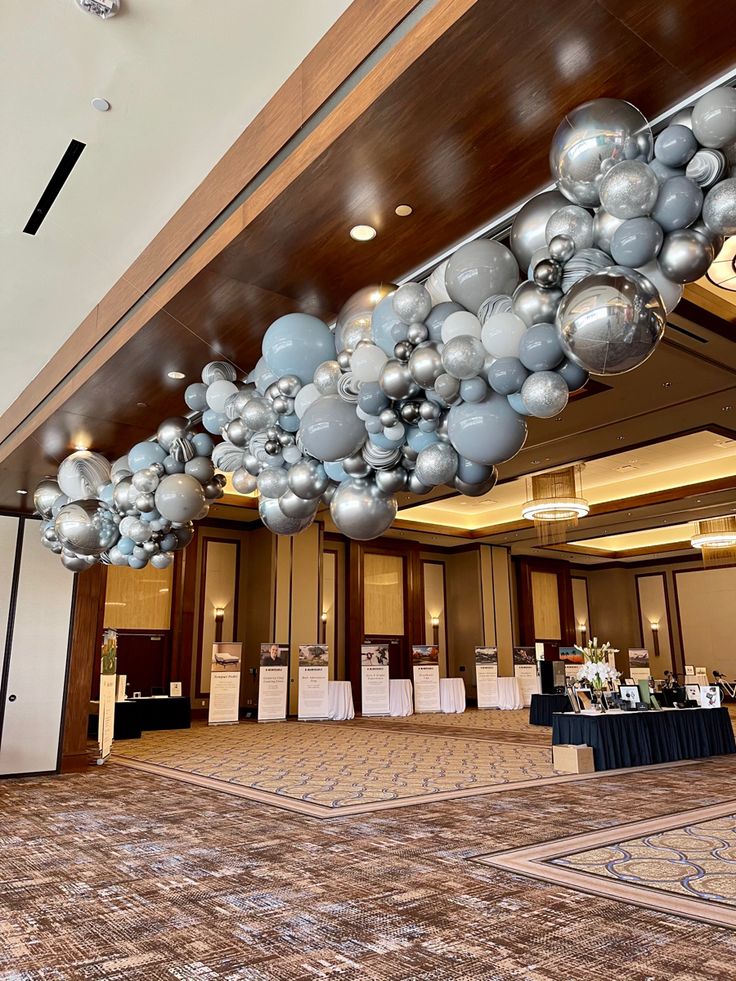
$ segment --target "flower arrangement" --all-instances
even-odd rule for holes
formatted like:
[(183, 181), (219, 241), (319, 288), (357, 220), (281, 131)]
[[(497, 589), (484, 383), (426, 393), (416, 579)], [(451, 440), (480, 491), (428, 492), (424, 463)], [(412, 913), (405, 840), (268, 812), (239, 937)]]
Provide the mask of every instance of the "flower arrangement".
[(589, 682), (596, 690), (600, 690), (606, 685), (613, 683), (620, 677), (620, 673), (608, 664), (608, 655), (618, 653), (618, 649), (613, 648), (608, 641), (598, 646), (598, 638), (594, 637), (591, 644), (587, 647), (581, 647), (575, 644), (575, 649), (584, 655), (584, 663), (576, 673), (576, 680)]

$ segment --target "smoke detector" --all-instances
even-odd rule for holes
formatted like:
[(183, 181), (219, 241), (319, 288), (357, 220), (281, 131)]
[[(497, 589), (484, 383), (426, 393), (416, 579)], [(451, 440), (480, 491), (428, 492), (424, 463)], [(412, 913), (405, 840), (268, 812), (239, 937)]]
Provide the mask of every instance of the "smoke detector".
[(94, 14), (104, 20), (114, 17), (119, 11), (120, 7), (120, 0), (77, 0), (78, 5), (86, 12)]

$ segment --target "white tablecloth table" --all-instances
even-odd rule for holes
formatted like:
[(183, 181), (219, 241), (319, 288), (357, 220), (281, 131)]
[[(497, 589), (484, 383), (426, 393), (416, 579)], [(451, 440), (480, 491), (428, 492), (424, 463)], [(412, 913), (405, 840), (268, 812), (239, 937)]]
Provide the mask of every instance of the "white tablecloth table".
[(389, 682), (389, 696), (390, 714), (392, 717), (409, 716), (413, 714), (413, 691), (411, 679), (391, 679)]
[(441, 711), (444, 713), (463, 713), (466, 708), (466, 694), (464, 682), (462, 678), (442, 678), (439, 683), (440, 685), (440, 697)]
[(506, 710), (523, 709), (523, 701), (519, 685), (517, 679), (512, 677), (499, 677), (497, 680), (498, 704), (499, 709)]
[(346, 681), (330, 681), (328, 684), (328, 716), (330, 720), (340, 721), (345, 720), (352, 720), (355, 716), (351, 683)]

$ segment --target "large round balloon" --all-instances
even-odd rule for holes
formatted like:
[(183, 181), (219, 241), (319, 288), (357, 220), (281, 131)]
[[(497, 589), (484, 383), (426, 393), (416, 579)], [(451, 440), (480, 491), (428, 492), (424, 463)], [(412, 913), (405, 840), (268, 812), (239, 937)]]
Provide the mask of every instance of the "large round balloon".
[(472, 462), (488, 465), (496, 465), (512, 458), (523, 446), (527, 433), (526, 420), (513, 410), (505, 397), (491, 391), (485, 400), (479, 403), (464, 403), (451, 407), (449, 414), (448, 432), (450, 443), (461, 456)]
[(728, 85), (714, 89), (700, 97), (694, 105), (692, 113), (692, 127), (694, 135), (699, 143), (708, 148), (719, 148), (726, 147), (736, 141), (736, 90)]
[(84, 499), (67, 503), (59, 510), (54, 523), (54, 529), (58, 539), (62, 546), (80, 555), (89, 556), (99, 555), (115, 544), (120, 536), (113, 512), (104, 504), (97, 500)]
[(519, 210), (512, 224), (509, 242), (510, 248), (522, 270), (528, 269), (533, 255), (538, 249), (546, 246), (545, 230), (548, 221), (552, 214), (569, 203), (567, 198), (559, 191), (554, 190), (540, 193), (532, 198)]
[(477, 314), (482, 303), (493, 294), (510, 294), (517, 284), (519, 277), (518, 265), (513, 255), (507, 247), (493, 240), (481, 239), (462, 245), (449, 259), (446, 271), (446, 286), (451, 299), (459, 303), (472, 313)]
[(110, 481), (110, 464), (102, 455), (86, 450), (81, 450), (73, 453), (60, 464), (57, 476), (57, 480), (62, 493), (72, 500), (90, 499), (97, 498), (102, 487)]
[(396, 498), (381, 491), (373, 481), (361, 479), (349, 479), (340, 484), (333, 497), (330, 506), (331, 516), (339, 531), (353, 540), (365, 541), (378, 537), (386, 532), (394, 520), (397, 510)]
[(614, 266), (578, 282), (563, 299), (558, 309), (556, 323), (561, 344), (566, 356), (589, 372), (602, 375), (623, 373), (637, 367), (651, 355), (664, 334), (665, 314), (658, 292), (646, 278), (633, 270)]
[(155, 463), (160, 463), (162, 464), (167, 455), (167, 451), (155, 441), (149, 440), (135, 444), (128, 453), (128, 465), (131, 472), (148, 467)]
[(310, 383), (315, 370), (323, 362), (334, 358), (336, 354), (334, 336), (331, 330), (318, 318), (302, 313), (291, 313), (280, 318), (270, 325), (263, 338), (262, 345), (263, 355), (269, 369), (278, 377), (288, 374), (295, 375), (304, 384)]
[(395, 312), (393, 304), (393, 295), (388, 295), (380, 301), (373, 312), (371, 323), (371, 333), (373, 342), (385, 352), (389, 357), (393, 357), (395, 347), (398, 342), (406, 339), (407, 326)]
[(301, 440), (305, 451), (318, 460), (331, 462), (341, 460), (353, 454), (359, 450), (366, 438), (365, 427), (357, 415), (355, 405), (345, 402), (340, 396), (322, 396), (311, 404), (302, 417), (300, 432)]
[(34, 492), (33, 498), (35, 510), (44, 518), (50, 518), (52, 507), (56, 499), (60, 496), (62, 492), (57, 481), (52, 478), (48, 477), (40, 481)]
[(155, 505), (160, 514), (169, 521), (180, 522), (186, 522), (196, 517), (205, 505), (205, 496), (201, 483), (194, 477), (187, 474), (174, 474), (163, 477), (155, 493)]
[(372, 314), (377, 305), (387, 296), (397, 289), (393, 284), (381, 284), (363, 288), (352, 295), (341, 308), (336, 321), (335, 330), (335, 344), (337, 352), (346, 351), (351, 355), (362, 341), (372, 341), (371, 326)]
[(553, 138), (550, 154), (551, 169), (561, 191), (570, 201), (585, 207), (595, 207), (600, 204), (599, 187), (602, 177), (616, 162), (637, 157), (647, 162), (652, 156), (652, 131), (645, 117), (630, 103), (614, 99), (604, 98), (585, 103), (568, 113), (558, 127)]
[(259, 503), (259, 515), (266, 528), (275, 534), (291, 536), (304, 530), (312, 524), (316, 511), (305, 517), (290, 517), (284, 514), (279, 505), (279, 500), (275, 498), (260, 498)]

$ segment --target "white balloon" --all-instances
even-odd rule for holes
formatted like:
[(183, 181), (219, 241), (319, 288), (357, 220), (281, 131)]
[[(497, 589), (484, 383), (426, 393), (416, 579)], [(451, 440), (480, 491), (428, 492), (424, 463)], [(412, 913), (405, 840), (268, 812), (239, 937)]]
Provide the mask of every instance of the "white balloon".
[(362, 344), (356, 348), (351, 357), (350, 365), (353, 376), (360, 382), (377, 382), (380, 376), (381, 370), (388, 359), (386, 354), (379, 346), (372, 344)]
[(208, 386), (206, 393), (206, 399), (208, 407), (216, 412), (220, 413), (224, 412), (225, 404), (230, 397), (238, 392), (238, 386), (231, 382), (226, 380), (217, 380)]
[(672, 312), (679, 302), (684, 292), (684, 287), (667, 279), (662, 272), (657, 261), (653, 260), (636, 270), (649, 280), (659, 293), (666, 313)]
[(472, 313), (465, 311), (457, 311), (448, 315), (443, 324), (441, 330), (441, 337), (444, 344), (456, 336), (472, 336), (480, 339), (481, 335), (481, 324), (477, 317)]
[(320, 392), (314, 384), (310, 383), (302, 387), (296, 396), (294, 402), (294, 412), (300, 420), (306, 411), (313, 402), (322, 397)]
[(430, 294), (434, 306), (450, 300), (445, 284), (445, 272), (449, 260), (444, 260), (432, 273), (424, 285)]
[(482, 327), (481, 338), (484, 347), (494, 358), (509, 357), (518, 357), (520, 341), (527, 328), (523, 320), (513, 312), (495, 314), (488, 318)]

